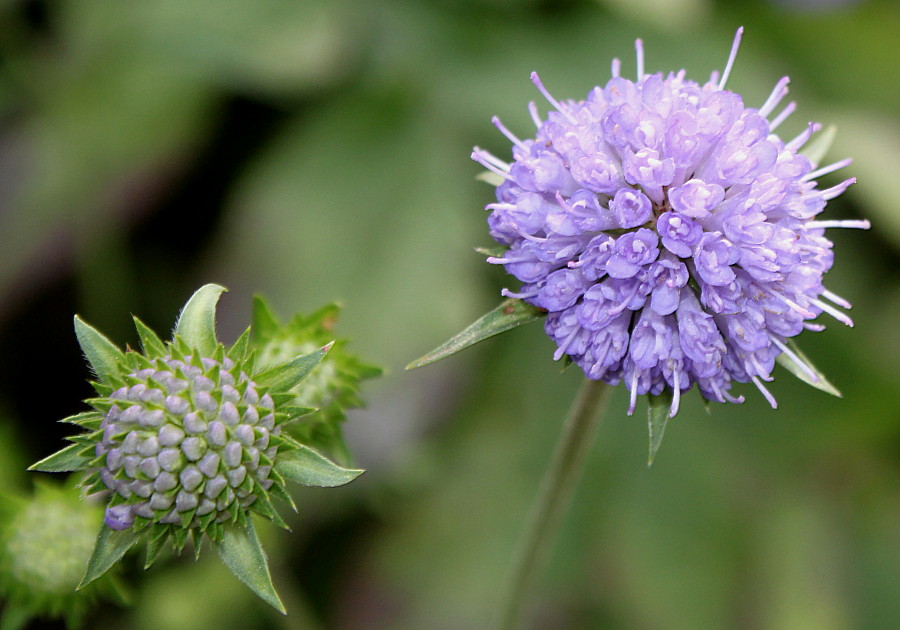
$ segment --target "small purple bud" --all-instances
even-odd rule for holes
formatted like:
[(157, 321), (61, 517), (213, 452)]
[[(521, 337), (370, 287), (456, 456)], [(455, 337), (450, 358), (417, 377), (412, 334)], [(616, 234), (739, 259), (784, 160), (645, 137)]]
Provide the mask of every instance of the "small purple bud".
[(255, 430), (255, 434), (257, 438), (254, 443), (256, 447), (262, 450), (268, 449), (269, 439), (269, 432), (262, 428), (258, 426)]
[(251, 446), (255, 440), (255, 435), (252, 427), (244, 424), (240, 424), (233, 430), (233, 435), (239, 442), (245, 446)]
[(107, 452), (106, 459), (106, 468), (110, 471), (114, 472), (123, 466), (123, 454), (121, 449), (117, 448), (112, 448)]
[(215, 382), (210, 378), (206, 376), (199, 376), (194, 379), (193, 386), (194, 391), (212, 391), (215, 387)]
[(217, 475), (206, 483), (203, 493), (205, 496), (211, 499), (215, 499), (228, 485), (226, 478), (222, 475)]
[(139, 383), (130, 387), (127, 396), (128, 399), (135, 402), (141, 401), (142, 396), (147, 389), (147, 385), (143, 383)]
[(216, 446), (224, 446), (227, 440), (227, 433), (225, 425), (219, 421), (214, 421), (209, 424), (207, 435), (207, 440), (209, 444)]
[(260, 397), (259, 403), (259, 407), (263, 409), (270, 410), (274, 410), (274, 403), (272, 397), (267, 393)]
[(616, 192), (614, 197), (609, 203), (610, 210), (621, 228), (631, 228), (640, 226), (647, 222), (652, 216), (652, 203), (644, 194), (637, 190), (626, 188)]
[(179, 491), (175, 500), (175, 508), (178, 513), (185, 512), (192, 510), (198, 506), (199, 500), (197, 495), (183, 491)]
[(197, 463), (197, 468), (207, 477), (211, 478), (217, 475), (219, 470), (220, 458), (219, 454), (215, 452), (209, 452)]
[(238, 442), (234, 441), (230, 441), (225, 447), (223, 455), (223, 461), (228, 468), (233, 468), (240, 464), (243, 451), (242, 445)]
[(149, 498), (153, 492), (153, 485), (151, 482), (142, 480), (135, 480), (129, 483), (130, 490), (136, 495), (143, 498)]
[[(222, 395), (223, 401), (233, 403), (239, 403), (241, 396), (237, 389), (233, 385), (221, 384), (220, 390)], [(229, 376), (226, 372), (222, 377)]]
[(137, 455), (129, 455), (123, 458), (123, 467), (127, 476), (132, 479), (137, 477), (139, 468), (139, 465), (142, 458)]
[(216, 360), (209, 358), (205, 357), (201, 359), (201, 363), (204, 371), (209, 371), (220, 365)]
[(672, 207), (686, 217), (701, 219), (709, 215), (724, 199), (724, 189), (717, 184), (704, 182), (698, 179), (692, 179), (680, 186), (672, 188), (668, 192), (669, 199)]
[(270, 413), (265, 416), (261, 418), (259, 422), (259, 426), (266, 429), (271, 432), (275, 427), (275, 418), (274, 414)]
[(206, 391), (200, 391), (194, 394), (195, 405), (199, 409), (210, 412), (215, 412), (218, 408), (218, 404), (214, 398)]
[(197, 516), (203, 516), (215, 510), (215, 502), (206, 497), (202, 497), (197, 508), (196, 513)]
[(196, 434), (205, 432), (207, 429), (207, 424), (200, 416), (197, 412), (191, 412), (186, 415), (184, 419), (184, 427), (187, 433)]
[(164, 471), (159, 473), (155, 480), (153, 486), (155, 491), (160, 492), (167, 492), (178, 486), (178, 478), (174, 473)]
[(179, 445), (184, 438), (184, 431), (176, 426), (171, 424), (167, 424), (159, 430), (159, 444), (165, 447), (173, 447)]
[(122, 531), (131, 527), (134, 522), (134, 515), (132, 511), (132, 506), (124, 504), (113, 506), (108, 506), (105, 511), (105, 516), (104, 521), (109, 528), (118, 531)]
[(158, 458), (161, 467), (168, 472), (174, 472), (179, 470), (183, 463), (183, 458), (180, 450), (176, 448), (166, 448), (159, 453)]
[(260, 401), (259, 396), (255, 389), (253, 384), (249, 384), (243, 395), (243, 402), (249, 405), (255, 405)]
[(143, 409), (140, 405), (131, 405), (120, 414), (118, 421), (121, 424), (136, 424), (140, 419)]
[(204, 481), (204, 475), (195, 466), (189, 465), (180, 472), (179, 477), (182, 487), (189, 492), (195, 491)]
[(240, 415), (234, 403), (230, 402), (225, 402), (222, 406), (219, 415), (219, 419), (227, 425), (229, 426), (233, 426), (237, 425), (240, 419)]
[(242, 417), (242, 421), (244, 424), (255, 425), (259, 422), (259, 416), (258, 412), (254, 406), (248, 406)]
[(153, 493), (150, 498), (149, 505), (153, 510), (168, 510), (172, 505), (172, 498), (163, 494)]
[(142, 402), (160, 405), (164, 402), (166, 396), (162, 390), (155, 388), (149, 388), (140, 397)]
[(139, 470), (151, 480), (155, 479), (160, 474), (160, 467), (159, 463), (155, 457), (146, 457), (139, 463)]
[(700, 225), (689, 218), (681, 215), (677, 212), (671, 211), (662, 214), (657, 221), (657, 229), (660, 235), (662, 243), (669, 251), (682, 258), (687, 258), (691, 256), (693, 247), (697, 245), (702, 237), (703, 231)]
[(193, 461), (199, 460), (205, 453), (207, 449), (205, 441), (197, 437), (190, 437), (183, 440), (181, 444), (181, 449), (188, 460)]
[(247, 471), (244, 466), (239, 466), (230, 470), (226, 474), (230, 485), (233, 489), (239, 486), (245, 481)]
[(165, 421), (165, 413), (161, 410), (148, 410), (141, 414), (139, 421), (140, 425), (144, 428), (151, 429), (159, 426)]
[(175, 415), (184, 415), (190, 411), (190, 405), (188, 401), (176, 395), (171, 395), (166, 398), (165, 404), (168, 411)]
[(152, 457), (157, 455), (160, 449), (157, 437), (151, 435), (140, 442), (137, 448), (137, 453), (144, 457)]
[(613, 278), (625, 279), (633, 277), (643, 266), (656, 260), (659, 254), (658, 244), (659, 240), (657, 235), (649, 229), (642, 228), (634, 232), (629, 232), (617, 238), (612, 254), (606, 263), (607, 274)]

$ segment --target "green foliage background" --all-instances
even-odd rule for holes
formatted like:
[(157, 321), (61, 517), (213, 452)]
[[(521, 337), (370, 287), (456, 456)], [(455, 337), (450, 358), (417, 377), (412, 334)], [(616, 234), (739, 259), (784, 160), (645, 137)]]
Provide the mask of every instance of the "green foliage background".
[(828, 287), (854, 303), (854, 330), (832, 322), (825, 333), (802, 335), (800, 345), (845, 395), (834, 400), (779, 371), (773, 389), (781, 408), (775, 412), (749, 387), (745, 406), (713, 406), (709, 416), (695, 395), (686, 398), (652, 470), (647, 470), (644, 411), (626, 418), (624, 389), (617, 392), (531, 612), (533, 628), (836, 630), (888, 628), (900, 618), (900, 367), (897, 170), (900, 153), (900, 6), (888, 0), (854, 2), (635, 0), (159, 0), (148, 2), (6, 0), (0, 4), (0, 434), (0, 483), (7, 492), (28, 491), (24, 466), (58, 449), (65, 430), (53, 424), (89, 394), (70, 320), (76, 311), (119, 343), (132, 343), (130, 311), (161, 332), (172, 325), (179, 305), (202, 283), (219, 282), (232, 289), (220, 306), (220, 337), (231, 341), (249, 322), (251, 293), (264, 292), (280, 313), (309, 312), (335, 299), (345, 304), (337, 331), (366, 361), (387, 367), (387, 375), (363, 388), (369, 409), (351, 413), (346, 426), (351, 452), (368, 473), (345, 489), (298, 491), (292, 535), (260, 527), (289, 617), (269, 611), (209, 556), (196, 564), (186, 557), (127, 575), (136, 596), (134, 609), (99, 608), (90, 627), (179, 630), (246, 628), (449, 629), (493, 627), (512, 550), (580, 376), (575, 369), (561, 374), (539, 325), (526, 326), (435, 366), (405, 374), (402, 367), (494, 306), (507, 279), (471, 249), (489, 244), (482, 209), (493, 191), (473, 178), (481, 169), (467, 158), (474, 143), (506, 157), (509, 143), (489, 123), (494, 114), (523, 137), (532, 131), (526, 102), (541, 99), (527, 77), (536, 69), (555, 97), (580, 98), (607, 79), (612, 56), (633, 74), (633, 39), (644, 38), (648, 71), (685, 69), (696, 80), (723, 66), (737, 25), (747, 32), (729, 87), (760, 105), (781, 75), (790, 74), (798, 111), (781, 131), (791, 137), (813, 119), (839, 126), (830, 158), (854, 157), (859, 184), (829, 206), (828, 218), (869, 217), (872, 232), (834, 231), (837, 259)]

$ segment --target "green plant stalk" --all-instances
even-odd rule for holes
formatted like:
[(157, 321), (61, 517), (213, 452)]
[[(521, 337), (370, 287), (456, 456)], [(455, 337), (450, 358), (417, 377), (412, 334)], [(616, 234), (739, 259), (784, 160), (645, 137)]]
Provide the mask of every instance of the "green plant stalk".
[(537, 574), (543, 566), (547, 555), (550, 550), (560, 523), (570, 503), (574, 490), (583, 470), (584, 461), (609, 398), (612, 387), (600, 381), (585, 379), (580, 388), (571, 408), (548, 470), (543, 477), (538, 494), (529, 514), (525, 529), (516, 554), (504, 608), (501, 629), (516, 630), (521, 627), (525, 604)]

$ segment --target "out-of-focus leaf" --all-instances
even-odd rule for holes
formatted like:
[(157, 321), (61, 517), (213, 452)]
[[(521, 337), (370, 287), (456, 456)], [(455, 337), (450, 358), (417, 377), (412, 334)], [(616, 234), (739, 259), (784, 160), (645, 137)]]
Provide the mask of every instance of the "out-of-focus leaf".
[(670, 418), (670, 410), (673, 397), (673, 392), (667, 388), (661, 395), (648, 395), (649, 402), (648, 413), (649, 441), (648, 467), (652, 466), (662, 441), (667, 423)]
[(407, 370), (425, 366), (447, 357), (493, 336), (512, 329), (522, 324), (537, 320), (546, 316), (546, 311), (530, 305), (519, 299), (508, 298), (497, 307), (484, 315), (462, 331), (440, 346), (423, 356), (407, 365)]

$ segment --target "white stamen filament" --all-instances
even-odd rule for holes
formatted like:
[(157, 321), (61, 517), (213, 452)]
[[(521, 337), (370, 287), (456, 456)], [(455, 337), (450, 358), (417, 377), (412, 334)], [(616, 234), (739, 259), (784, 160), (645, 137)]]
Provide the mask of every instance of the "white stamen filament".
[(839, 184), (823, 191), (821, 193), (822, 198), (827, 201), (833, 199), (841, 194), (852, 184), (856, 183), (857, 179), (855, 178), (850, 178)]
[(789, 91), (787, 87), (790, 81), (789, 77), (785, 76), (779, 81), (766, 101), (757, 112), (766, 118), (774, 109)]
[(743, 31), (743, 27), (739, 27), (734, 38), (729, 58), (718, 86), (719, 90), (723, 90), (732, 69), (741, 41)]
[(617, 58), (613, 58), (611, 65), (611, 75), (614, 79), (620, 77), (621, 65), (621, 61)]
[(512, 142), (517, 146), (523, 149), (528, 150), (525, 144), (517, 137), (504, 126), (497, 116), (493, 116), (492, 119), (492, 123)]
[(679, 360), (673, 371), (673, 397), (669, 412), (669, 418), (673, 418), (676, 416), (680, 406), (680, 397), (681, 393), (680, 382), (680, 373), (681, 365)]
[(471, 154), (472, 159), (478, 162), (487, 169), (493, 173), (505, 179), (515, 183), (515, 181), (508, 172), (499, 168), (493, 164), (487, 161), (484, 153), (477, 150)]
[(813, 383), (818, 383), (820, 379), (810, 366), (804, 362), (801, 358), (786, 345), (780, 341), (775, 337), (770, 335), (770, 340), (802, 370), (810, 379)]
[(577, 326), (574, 329), (559, 346), (557, 350), (553, 356), (553, 360), (556, 361), (560, 360), (565, 353), (567, 348), (578, 333), (583, 329)]
[(785, 145), (785, 149), (792, 152), (796, 152), (809, 141), (813, 134), (817, 132), (821, 129), (821, 124), (810, 122), (806, 130), (794, 138)]
[(822, 324), (811, 322), (804, 322), (803, 325), (804, 328), (812, 332), (821, 332), (825, 330), (826, 326)]
[(627, 415), (631, 416), (634, 412), (636, 407), (637, 393), (637, 389), (639, 378), (639, 371), (635, 368), (633, 375), (631, 383), (630, 394), (630, 402), (629, 407), (627, 411)]
[(528, 293), (515, 293), (505, 288), (501, 290), (501, 296), (517, 299), (524, 299), (534, 297), (538, 295), (540, 291), (536, 290)]
[(636, 55), (637, 67), (637, 81), (640, 82), (644, 75), (644, 53), (643, 44), (641, 39), (636, 39), (635, 42)]
[(851, 164), (853, 159), (848, 158), (816, 170), (808, 174), (802, 178), (802, 181), (808, 181), (843, 168)]
[(852, 304), (848, 301), (840, 296), (826, 289), (821, 295), (833, 303), (846, 309), (852, 309)]
[(781, 301), (790, 308), (805, 318), (811, 319), (816, 317), (816, 314), (801, 306), (796, 302), (782, 294), (780, 294), (767, 287), (763, 286), (763, 289), (772, 296)]
[(866, 229), (870, 229), (871, 225), (868, 220), (828, 220), (826, 221), (809, 221), (806, 225), (807, 228), (843, 228)]
[(774, 131), (778, 127), (796, 110), (796, 102), (792, 101), (783, 109), (781, 113), (777, 115), (775, 119), (772, 120), (769, 126), (770, 131)]
[(486, 205), (485, 208), (488, 210), (514, 210), (518, 207), (516, 204), (508, 203), (491, 203)]
[(557, 100), (552, 97), (541, 81), (537, 73), (532, 71), (531, 80), (545, 98), (554, 108), (565, 116), (570, 123), (577, 124), (577, 120), (572, 117), (562, 106)]
[(765, 375), (766, 371), (759, 361), (755, 354), (751, 353), (749, 356), (749, 362), (753, 367), (758, 374), (757, 375), (758, 377), (767, 382), (772, 382), (775, 378), (770, 375), (772, 374)]
[(776, 400), (773, 396), (760, 381), (758, 377), (752, 376), (752, 381), (767, 400), (773, 409), (777, 409), (778, 405)]
[(850, 327), (854, 326), (852, 319), (845, 314), (839, 311), (830, 305), (817, 299), (813, 299), (811, 302), (836, 319), (842, 323)]
[(486, 258), (486, 262), (493, 264), (507, 264), (523, 262), (528, 262), (536, 260), (532, 257), (523, 255), (518, 257), (490, 257)]
[(531, 101), (528, 105), (529, 112), (531, 116), (533, 121), (538, 129), (542, 126), (543, 122), (540, 118), (535, 101)]

